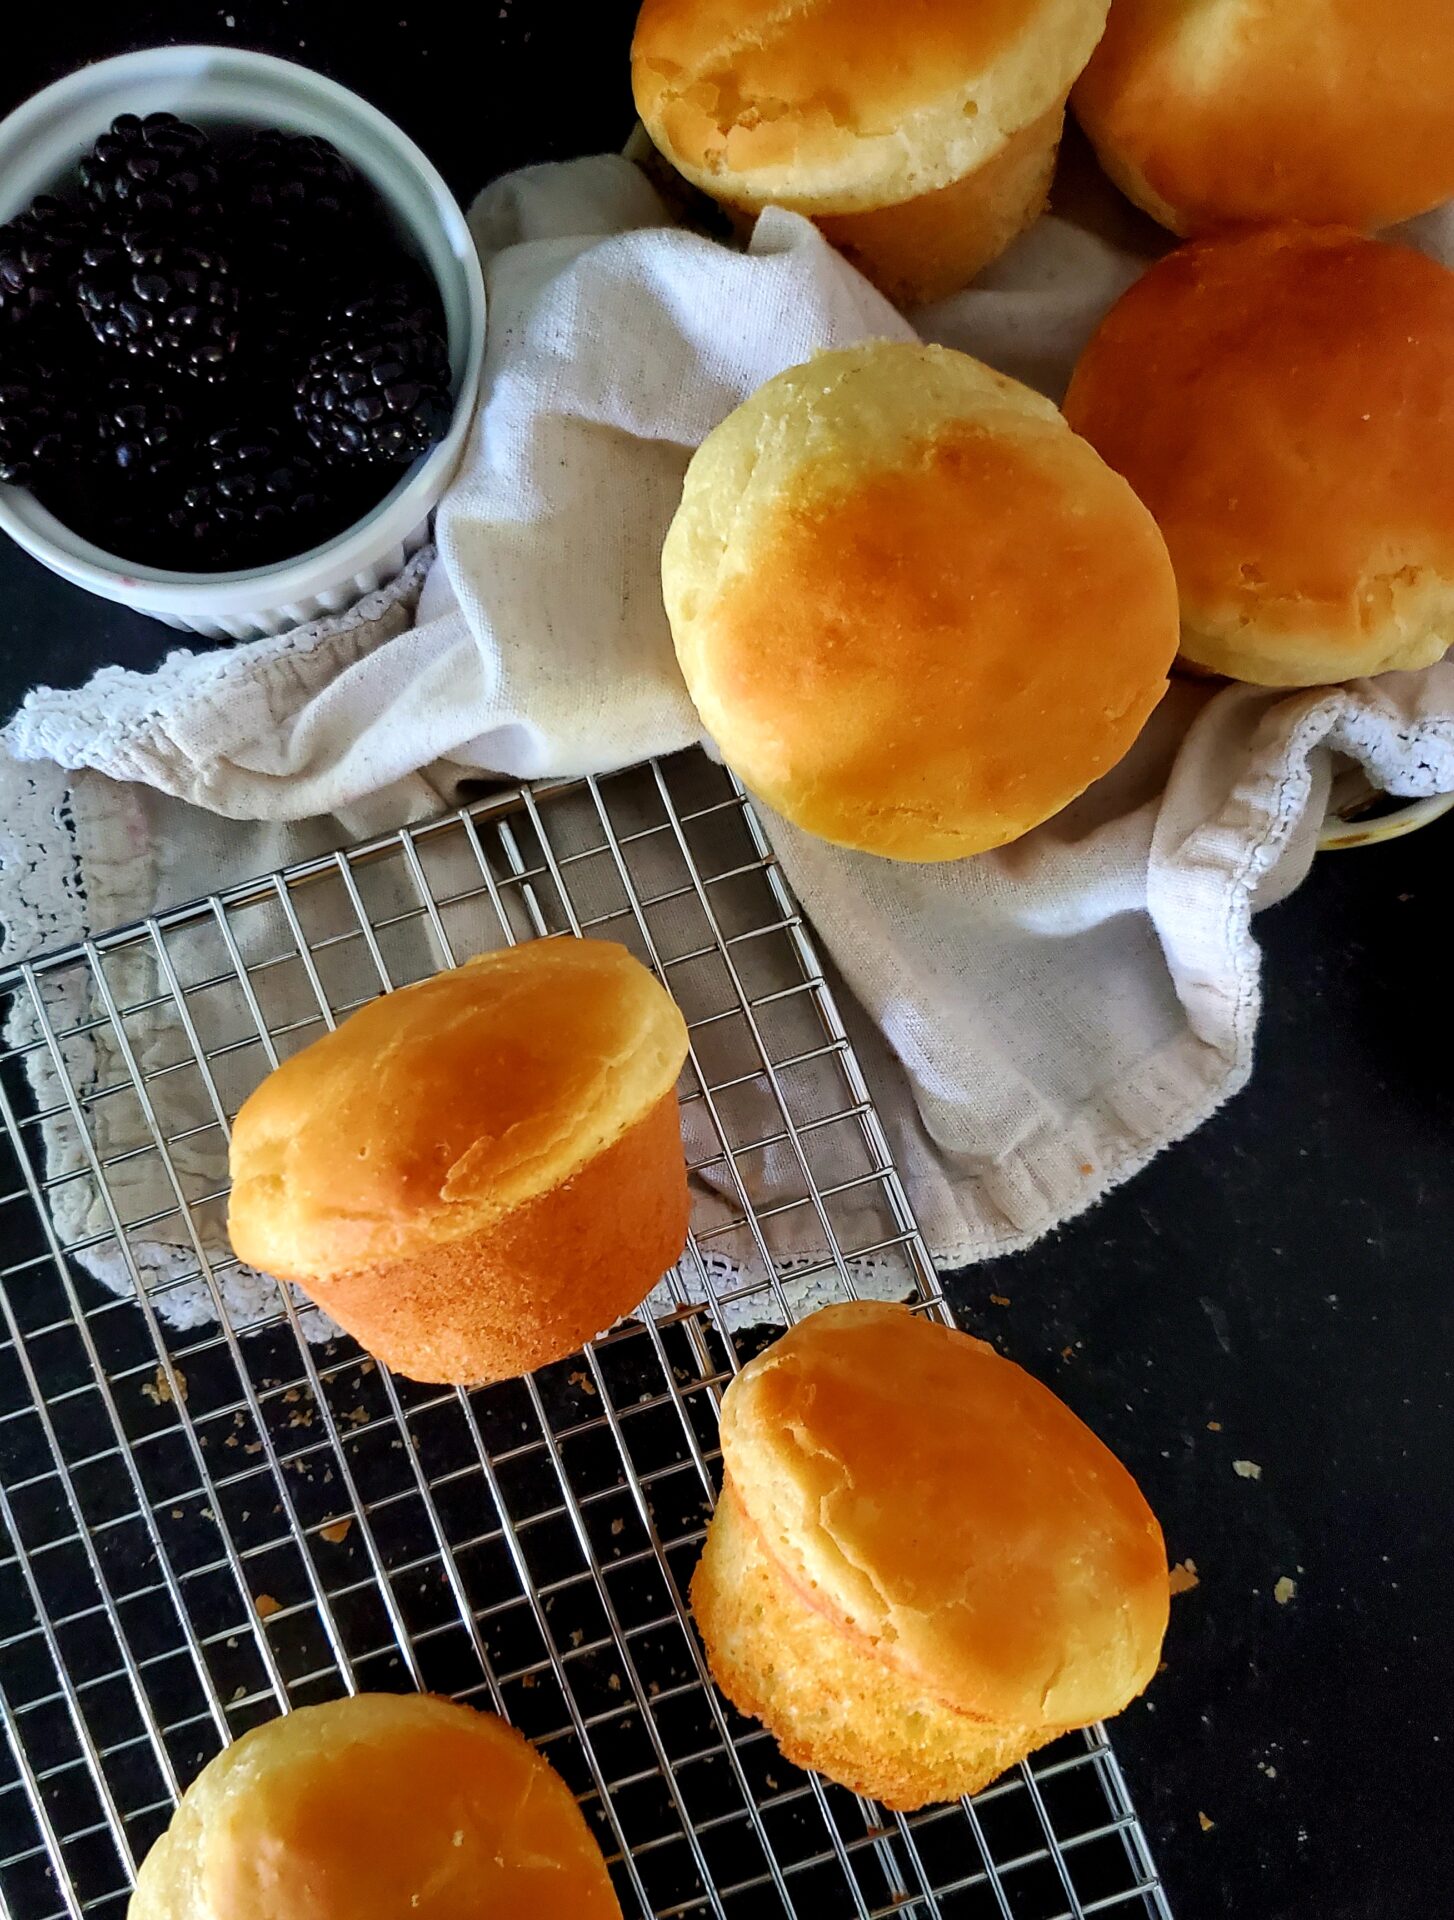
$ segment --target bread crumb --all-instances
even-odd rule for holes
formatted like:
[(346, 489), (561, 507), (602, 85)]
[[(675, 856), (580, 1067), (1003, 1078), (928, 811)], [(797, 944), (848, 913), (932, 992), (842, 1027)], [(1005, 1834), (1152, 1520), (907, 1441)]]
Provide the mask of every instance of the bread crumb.
[(597, 1390), (592, 1380), (584, 1371), (578, 1370), (568, 1374), (569, 1383), (577, 1387), (586, 1394), (595, 1395)]
[(184, 1517), (182, 1508), (174, 1507), (170, 1509), (170, 1517), (174, 1520), (180, 1520)]
[(260, 1440), (249, 1443), (244, 1446), (244, 1453), (250, 1456), (255, 1455), (262, 1451), (262, 1443)]
[(1262, 1468), (1258, 1463), (1245, 1459), (1237, 1459), (1232, 1462), (1234, 1472), (1240, 1477), (1247, 1479), (1260, 1480), (1262, 1473)]
[(347, 1536), (352, 1526), (352, 1518), (346, 1517), (336, 1522), (323, 1526), (319, 1530), (321, 1538), (332, 1544), (341, 1544)]
[(621, 1691), (621, 1680), (619, 1674), (613, 1673), (609, 1676), (607, 1684), (608, 1689), (614, 1693)]
[(1275, 1766), (1269, 1763), (1259, 1761), (1258, 1766), (1268, 1780), (1276, 1779), (1277, 1775), (1277, 1770)]
[(1296, 1581), (1285, 1575), (1278, 1579), (1274, 1587), (1274, 1597), (1278, 1605), (1286, 1606), (1295, 1596), (1297, 1591)]
[(247, 1690), (246, 1687), (240, 1684), (235, 1689), (230, 1697), (230, 1703), (235, 1703), (242, 1700), (246, 1697)]
[(1089, 1177), (1094, 1173), (1095, 1169), (1092, 1163), (1086, 1162), (1080, 1163), (1079, 1170), (1082, 1176)]
[(1206, 1424), (1207, 1431), (1217, 1433), (1222, 1432), (1222, 1422), (1215, 1420), (1209, 1420)]
[(1071, 1361), (1074, 1357), (1074, 1350), (1072, 1346), (1067, 1345), (1061, 1349), (1060, 1357), (1066, 1361)]
[(625, 1524), (624, 1519), (619, 1517), (611, 1521), (610, 1530), (612, 1536), (618, 1536), (623, 1533)]
[(1203, 1833), (1209, 1832), (1213, 1829), (1215, 1824), (1208, 1816), (1205, 1812), (1199, 1811), (1197, 1817), (1200, 1828)]
[(259, 1618), (264, 1620), (281, 1611), (281, 1604), (275, 1597), (265, 1593), (255, 1597), (254, 1605)]
[(1173, 1596), (1195, 1590), (1199, 1585), (1199, 1579), (1194, 1561), (1189, 1558), (1171, 1568), (1169, 1579), (1169, 1591)]
[(520, 1685), (525, 1689), (533, 1689), (536, 1684), (536, 1677), (534, 1673), (527, 1673), (521, 1676)]
[(991, 1303), (997, 1306), (1004, 1307), (1008, 1307), (1012, 1304), (1010, 1298), (996, 1293), (991, 1293), (989, 1297)]
[[(143, 1395), (155, 1406), (173, 1402), (172, 1386), (162, 1366), (158, 1365), (150, 1382), (143, 1382), (141, 1389)], [(180, 1368), (174, 1368), (173, 1372), (180, 1397), (185, 1403), (187, 1397), (187, 1382), (185, 1374)]]

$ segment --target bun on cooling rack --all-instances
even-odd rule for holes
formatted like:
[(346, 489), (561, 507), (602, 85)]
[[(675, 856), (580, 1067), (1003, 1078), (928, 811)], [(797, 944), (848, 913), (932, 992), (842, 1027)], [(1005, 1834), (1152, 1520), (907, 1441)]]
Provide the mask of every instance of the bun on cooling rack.
[(1005, 1768), (1059, 1734), (1119, 1711), (1146, 1686), (1156, 1669), (1169, 1609), (1168, 1569), (1160, 1528), (1129, 1473), (1053, 1394), (985, 1344), (899, 1307), (865, 1302), (825, 1309), (807, 1318), (740, 1373), (722, 1406), (723, 1488), (691, 1592), (714, 1677), (737, 1707), (763, 1720), (791, 1761), (903, 1810), (979, 1790)]
[(943, 296), (962, 286), (1029, 224), (1044, 205), (1062, 127), (1067, 93), (1103, 30), (1108, 0), (922, 0), (897, 12), (875, 0), (810, 0), (788, 7), (765, 0), (644, 0), (633, 43), (633, 85), (638, 112), (656, 146), (690, 182), (727, 206), (750, 215), (773, 203), (805, 214), (887, 294), (905, 304)]
[(1155, 516), (1171, 553), (1180, 591), (1183, 658), (1201, 669), (1260, 684), (1305, 686), (1433, 663), (1454, 639), (1454, 274), (1414, 250), (1363, 238), (1346, 230), (1290, 227), (1210, 238), (1181, 248), (1156, 265), (1117, 302), (1084, 352), (1064, 403), (1069, 420), (1131, 484)]
[(187, 1790), (167, 1830), (142, 1865), (127, 1920), (414, 1920), (618, 1920), (621, 1912), (600, 1852), (566, 1784), (521, 1736), (499, 1719), (431, 1696), (366, 1695), (303, 1708), (251, 1731), (215, 1758)]
[(1123, 755), (1162, 694), (1176, 647), (1176, 589), (1164, 545), (1148, 512), (1046, 399), (964, 355), (940, 347), (881, 342), (824, 353), (771, 379), (714, 430), (694, 456), (663, 552), (663, 588), (679, 661), (702, 721), (728, 763), (757, 795), (801, 827), (837, 843), (905, 861), (950, 860), (1010, 842), (1060, 809)]
[(468, 1382), (511, 1376), (562, 1357), (637, 1305), (684, 1247), (689, 1205), (674, 1085), (688, 1049), (685, 1022), (665, 990), (623, 947), (607, 942), (556, 938), (498, 951), (372, 1002), (276, 1069), (244, 1103), (233, 1128), (229, 1233), (240, 1260), (301, 1285), (339, 1324), (389, 1365), (418, 1380)]
[(1073, 95), (1074, 109), (1109, 174), (1136, 203), (1173, 231), (1188, 236), (1228, 225), (1296, 220), (1375, 229), (1432, 208), (1454, 194), (1454, 9), (1444, 0), (1283, 0), (1252, 6), (1245, 0), (1206, 0), (1173, 6), (1163, 0), (1114, 0), (1104, 37)]

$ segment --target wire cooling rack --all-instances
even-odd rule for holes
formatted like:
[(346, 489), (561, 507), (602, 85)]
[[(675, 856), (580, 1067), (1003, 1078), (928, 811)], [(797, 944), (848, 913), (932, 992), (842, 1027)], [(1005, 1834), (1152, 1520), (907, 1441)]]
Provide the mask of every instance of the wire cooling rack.
[[(1039, 1920), (1169, 1912), (1114, 1758), (1100, 1729), (1062, 1741), (970, 1803), (896, 1817), (795, 1768), (712, 1690), (684, 1601), (718, 1479), (717, 1408), (730, 1374), (771, 1336), (762, 1324), (867, 1286), (944, 1318), (942, 1295), (810, 941), (739, 788), (693, 753), (617, 776), (492, 796), (457, 815), (306, 864), (0, 975), (0, 1250), (0, 1718), (0, 1905), (19, 1920), (122, 1915), (139, 1863), (189, 1780), (226, 1741), (284, 1709), (363, 1688), (426, 1688), (507, 1713), (581, 1795), (630, 1916)], [(696, 1198), (692, 1246), (644, 1314), (532, 1378), (479, 1390), (426, 1388), (392, 1377), (297, 1299), (234, 1262), (224, 1235), (226, 1130), (239, 1102), (270, 1066), (367, 998), (502, 941), (586, 933), (621, 939), (662, 974), (689, 1018), (693, 1053), (680, 1090)]]

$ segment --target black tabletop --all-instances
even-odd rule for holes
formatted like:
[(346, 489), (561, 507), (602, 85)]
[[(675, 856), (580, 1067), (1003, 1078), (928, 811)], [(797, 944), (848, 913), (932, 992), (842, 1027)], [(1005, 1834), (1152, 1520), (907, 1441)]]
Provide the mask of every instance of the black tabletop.
[[(1267, 998), (1254, 1081), (1220, 1116), (1087, 1216), (1029, 1253), (953, 1277), (950, 1289), (963, 1322), (1049, 1382), (1128, 1461), (1163, 1519), (1173, 1561), (1194, 1564), (1197, 1586), (1175, 1599), (1164, 1674), (1114, 1734), (1179, 1920), (1402, 1920), (1454, 1911), (1454, 1550), (1450, 1550), (1454, 1320), (1450, 1147), (1454, 1134), (1454, 1058), (1440, 921), (1454, 836), (1453, 818), (1399, 843), (1320, 859), (1299, 894), (1257, 922), (1266, 953)], [(463, 198), (509, 166), (621, 145), (631, 124), (626, 58), (634, 0), (495, 0), (481, 9), (236, 0), (228, 8), (178, 0), (168, 6), (68, 8), (62, 26), (7, 49), (0, 71), (0, 112), (83, 59), (170, 40), (234, 41), (310, 62), (377, 102), (427, 149)], [(147, 668), (178, 642), (166, 629), (71, 591), (6, 543), (0, 550), (0, 717), (35, 683), (75, 686), (104, 661)]]

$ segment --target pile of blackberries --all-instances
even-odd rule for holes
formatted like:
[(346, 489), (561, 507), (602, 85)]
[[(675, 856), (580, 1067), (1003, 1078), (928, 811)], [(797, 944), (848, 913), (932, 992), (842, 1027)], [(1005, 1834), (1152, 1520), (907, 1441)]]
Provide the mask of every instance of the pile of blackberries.
[(215, 572), (269, 564), (306, 550), (354, 523), (393, 486), (399, 471), (444, 436), (452, 411), (450, 368), (438, 289), (389, 228), (379, 196), (326, 139), (272, 128), (204, 131), (169, 114), (121, 115), (84, 158), (72, 193), (44, 195), (0, 229), (0, 480), (29, 488), (67, 525), (130, 563)]

